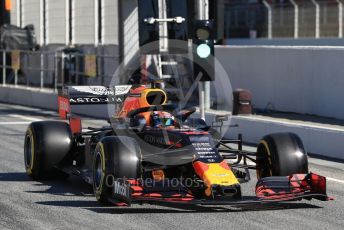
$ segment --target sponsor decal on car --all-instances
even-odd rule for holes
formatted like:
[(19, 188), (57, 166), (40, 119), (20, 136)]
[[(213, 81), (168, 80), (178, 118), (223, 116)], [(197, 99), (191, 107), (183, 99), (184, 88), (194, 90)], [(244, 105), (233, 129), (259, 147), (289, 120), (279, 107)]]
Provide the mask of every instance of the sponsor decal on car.
[(70, 99), (70, 104), (99, 104), (106, 103), (115, 102), (115, 100), (114, 98), (104, 97), (75, 97)]
[(164, 137), (154, 136), (150, 135), (146, 135), (144, 138), (144, 141), (148, 143), (154, 144), (158, 144), (165, 145), (167, 143)]
[(101, 86), (72, 86), (71, 88), (77, 92), (82, 93), (90, 94), (91, 95), (106, 96), (115, 95), (117, 96), (124, 95), (128, 94), (132, 86), (128, 85), (121, 85), (117, 86), (114, 86), (112, 89), (107, 87)]
[(129, 191), (128, 187), (124, 184), (121, 183), (117, 181), (115, 181), (114, 184), (114, 193), (125, 197), (129, 197)]
[(114, 181), (113, 182), (113, 194), (115, 199), (122, 200), (129, 202), (130, 202), (131, 198), (131, 188), (129, 184), (123, 179), (118, 179)]
[(218, 162), (218, 163), (222, 161), (222, 159), (218, 153), (210, 139), (209, 135), (193, 135), (195, 136), (190, 136), (189, 138), (195, 151), (195, 160), (199, 160), (206, 163), (213, 163)]

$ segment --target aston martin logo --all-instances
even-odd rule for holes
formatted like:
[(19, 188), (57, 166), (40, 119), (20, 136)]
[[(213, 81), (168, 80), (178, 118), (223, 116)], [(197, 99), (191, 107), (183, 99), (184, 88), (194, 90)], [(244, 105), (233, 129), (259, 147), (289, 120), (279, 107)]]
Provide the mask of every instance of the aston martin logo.
[(125, 95), (129, 93), (129, 92), (132, 87), (131, 85), (121, 85), (113, 87), (113, 90), (110, 88), (102, 86), (72, 86), (72, 90), (73, 89), (79, 92), (84, 93), (101, 96), (107, 96), (116, 94), (114, 95), (118, 96), (121, 95)]
[(101, 86), (73, 86), (72, 88), (77, 91), (84, 93), (88, 93), (90, 94), (104, 96), (113, 95), (113, 93), (109, 88)]

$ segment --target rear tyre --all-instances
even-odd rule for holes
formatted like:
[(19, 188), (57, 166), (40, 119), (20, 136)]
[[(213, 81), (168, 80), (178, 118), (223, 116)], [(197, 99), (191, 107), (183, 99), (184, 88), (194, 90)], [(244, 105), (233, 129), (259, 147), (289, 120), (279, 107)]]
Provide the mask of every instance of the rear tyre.
[(70, 152), (72, 148), (72, 136), (70, 128), (68, 124), (62, 122), (50, 121), (45, 121), (41, 122), (35, 122), (30, 124), (25, 135), (24, 152), (24, 159), (26, 172), (33, 180), (52, 179), (65, 179), (69, 175), (56, 169), (56, 167)]
[(136, 179), (141, 176), (141, 152), (137, 142), (133, 138), (125, 137), (116, 137), (112, 136), (110, 137), (106, 137), (100, 140), (95, 149), (93, 164), (93, 189), (97, 200), (102, 204), (107, 205), (111, 203), (110, 201), (113, 197), (112, 187), (108, 185), (113, 184), (113, 180), (119, 178)]
[(274, 176), (288, 176), (294, 174), (304, 174), (308, 173), (308, 163), (307, 154), (303, 145), (302, 141), (296, 134), (290, 133), (278, 133), (265, 136), (260, 142), (257, 149), (257, 175), (258, 179), (265, 177)]

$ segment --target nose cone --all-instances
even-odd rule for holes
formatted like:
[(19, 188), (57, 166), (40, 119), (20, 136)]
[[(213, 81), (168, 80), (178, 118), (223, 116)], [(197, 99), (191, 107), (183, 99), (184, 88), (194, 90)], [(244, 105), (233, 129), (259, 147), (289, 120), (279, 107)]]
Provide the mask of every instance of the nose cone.
[(239, 182), (232, 171), (225, 160), (220, 163), (214, 163), (208, 164), (198, 161), (197, 161), (193, 163), (193, 164), (196, 174), (202, 179), (204, 183), (208, 188), (207, 190), (206, 188), (206, 196), (210, 196), (212, 192), (212, 187), (217, 186), (218, 188), (218, 186), (222, 188), (229, 188), (224, 190), (219, 192), (222, 193), (222, 194), (236, 192), (231, 190), (231, 186), (238, 185), (239, 185)]

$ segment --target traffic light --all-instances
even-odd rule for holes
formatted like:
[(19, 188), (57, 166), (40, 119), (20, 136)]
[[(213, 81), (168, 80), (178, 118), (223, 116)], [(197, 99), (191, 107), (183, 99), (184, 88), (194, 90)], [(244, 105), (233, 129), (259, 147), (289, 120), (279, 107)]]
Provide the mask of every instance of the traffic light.
[(202, 81), (215, 81), (215, 71), (214, 67), (215, 63), (214, 58), (214, 26), (212, 20), (196, 20), (194, 25), (193, 44), (194, 79)]

